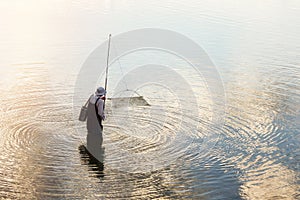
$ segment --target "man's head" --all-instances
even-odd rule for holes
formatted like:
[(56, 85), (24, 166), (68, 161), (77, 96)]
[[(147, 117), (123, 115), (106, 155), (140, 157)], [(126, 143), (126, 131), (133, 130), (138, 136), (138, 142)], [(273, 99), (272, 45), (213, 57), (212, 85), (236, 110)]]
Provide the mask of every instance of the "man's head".
[(95, 93), (96, 96), (105, 96), (106, 94), (106, 92), (104, 88), (102, 87), (98, 87)]

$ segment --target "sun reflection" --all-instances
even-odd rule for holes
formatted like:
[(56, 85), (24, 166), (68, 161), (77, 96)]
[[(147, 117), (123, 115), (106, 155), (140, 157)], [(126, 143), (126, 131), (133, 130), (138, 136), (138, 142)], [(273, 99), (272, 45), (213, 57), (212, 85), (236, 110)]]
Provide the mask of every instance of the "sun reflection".
[[(286, 137), (286, 127), (282, 127), (277, 121), (281, 116), (282, 112), (290, 112), (285, 103), (284, 95), (278, 95), (276, 91), (268, 92), (261, 90), (257, 90), (257, 83), (269, 85), (275, 85), (269, 82), (265, 83), (263, 79), (257, 82), (247, 79), (246, 74), (234, 74), (235, 81), (235, 85), (229, 85), (228, 89), (235, 92), (230, 93), (228, 104), (229, 111), (228, 116), (230, 116), (226, 123), (227, 127), (235, 131), (229, 131), (227, 137), (231, 137), (231, 143), (234, 147), (237, 154), (229, 159), (244, 173), (239, 177), (242, 184), (240, 188), (240, 192), (243, 197), (247, 199), (295, 199), (299, 188), (297, 184), (297, 173), (285, 165), (287, 157), (281, 144)], [(281, 110), (284, 105), (285, 111)]]
[[(242, 179), (244, 183), (241, 187), (241, 195), (247, 199), (262, 199), (296, 199), (297, 191), (299, 191), (299, 187), (295, 184), (297, 176), (295, 172), (280, 164), (276, 164), (272, 163), (272, 166), (261, 166), (257, 168), (253, 169), (253, 173), (251, 170), (246, 173)], [(249, 181), (247, 177), (253, 177)], [(256, 173), (261, 171), (261, 174)]]

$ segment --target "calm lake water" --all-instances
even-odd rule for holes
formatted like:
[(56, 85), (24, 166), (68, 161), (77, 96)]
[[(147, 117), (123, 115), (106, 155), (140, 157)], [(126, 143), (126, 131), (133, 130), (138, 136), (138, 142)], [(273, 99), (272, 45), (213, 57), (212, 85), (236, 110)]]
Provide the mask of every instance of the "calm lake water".
[[(240, 2), (234, 0), (176, 1), (113, 0), (87, 1), (77, 0), (55, 1), (12, 1), (0, 1), (0, 77), (0, 167), (0, 198), (6, 199), (300, 199), (300, 137), (299, 133), (300, 127), (300, 2), (296, 0), (276, 0), (270, 1), (248, 0)], [(100, 73), (94, 88), (84, 88), (88, 91), (80, 99), (73, 98), (79, 72), (85, 62), (96, 48), (106, 41), (110, 32), (113, 36), (129, 31), (143, 28), (168, 29), (186, 36), (204, 49), (216, 67), (222, 80), (225, 100), (223, 126), (216, 126), (212, 116), (218, 110), (211, 98), (215, 91), (207, 89), (205, 77), (197, 77), (188, 64), (167, 53), (151, 51), (133, 53), (122, 57), (111, 66), (108, 96), (118, 83), (122, 85), (124, 74), (128, 73), (127, 82), (155, 77), (153, 82), (142, 86), (138, 91), (152, 106), (113, 107), (108, 100), (107, 119), (104, 124), (104, 144), (105, 150), (103, 166), (97, 165), (80, 147), (85, 141), (86, 134), (84, 124), (76, 120), (81, 106), (95, 88), (104, 81)], [(149, 63), (170, 66), (175, 75), (162, 70), (155, 74), (150, 74), (146, 71), (133, 71), (130, 67)], [(112, 39), (112, 53), (117, 54), (118, 45)], [(193, 91), (188, 93), (187, 88), (184, 83)]]

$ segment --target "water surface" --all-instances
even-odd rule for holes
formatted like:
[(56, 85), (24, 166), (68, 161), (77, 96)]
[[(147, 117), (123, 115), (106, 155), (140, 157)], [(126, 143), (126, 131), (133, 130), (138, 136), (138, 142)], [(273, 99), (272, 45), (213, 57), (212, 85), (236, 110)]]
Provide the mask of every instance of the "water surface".
[[(218, 1), (150, 1), (70, 1), (59, 2), (47, 1), (39, 2), (32, 0), (24, 2), (14, 0), (0, 3), (0, 50), (1, 54), (0, 65), (0, 105), (0, 152), (0, 197), (11, 199), (43, 199), (47, 198), (70, 199), (111, 199), (170, 198), (187, 199), (299, 199), (299, 156), (300, 68), (299, 54), (300, 50), (300, 5), (298, 1), (251, 1), (237, 2), (232, 0)], [(189, 112), (194, 106), (178, 101), (177, 93), (156, 85), (145, 86), (139, 91), (150, 102), (151, 107), (108, 109), (108, 119), (105, 123), (105, 161), (103, 166), (99, 166), (84, 152), (79, 148), (85, 139), (84, 125), (74, 120), (73, 106), (80, 108), (86, 97), (73, 101), (75, 82), (80, 68), (91, 52), (107, 39), (108, 33), (117, 34), (135, 29), (149, 27), (168, 29), (182, 33), (204, 48), (218, 69), (223, 81), (226, 97), (226, 112), (224, 126), (216, 130), (211, 120), (212, 113), (210, 93), (205, 87), (205, 80), (196, 79), (185, 63), (172, 57), (144, 52), (122, 58), (121, 63), (126, 73), (126, 67), (135, 64), (148, 63), (155, 58), (165, 64), (171, 63), (193, 89), (197, 99), (197, 117)], [(111, 67), (110, 81), (118, 80), (122, 76), (117, 63)], [(213, 142), (205, 146), (208, 133), (213, 133)], [(148, 165), (159, 166), (149, 171)], [(166, 73), (165, 79), (170, 79)], [(184, 91), (185, 87), (177, 90)]]

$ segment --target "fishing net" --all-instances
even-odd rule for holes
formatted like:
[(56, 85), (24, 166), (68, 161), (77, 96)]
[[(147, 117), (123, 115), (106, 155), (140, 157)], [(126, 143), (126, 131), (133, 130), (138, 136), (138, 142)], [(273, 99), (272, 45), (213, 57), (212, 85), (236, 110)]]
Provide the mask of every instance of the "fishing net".
[[(107, 99), (111, 102), (111, 107), (115, 107), (113, 108), (119, 107), (138, 106), (150, 106), (150, 104), (145, 100), (143, 96), (140, 95), (137, 91), (129, 89), (129, 88), (125, 79), (122, 80), (125, 89), (121, 91), (114, 92), (113, 96)], [(109, 35), (108, 53), (107, 60), (106, 75), (105, 84), (105, 88), (107, 88), (107, 79), (108, 71), (109, 63), (108, 65), (109, 59), (110, 49), (110, 45), (111, 43), (114, 48), (114, 52), (118, 55), (116, 46), (111, 41), (111, 35)], [(120, 58), (117, 58), (116, 60), (119, 66), (119, 69), (121, 73), (122, 77), (124, 77), (124, 73), (121, 65)]]
[(127, 89), (126, 90), (119, 92), (112, 97), (107, 99), (111, 102), (111, 106), (115, 108), (121, 107), (136, 106), (150, 106), (150, 105), (145, 98), (135, 91)]

